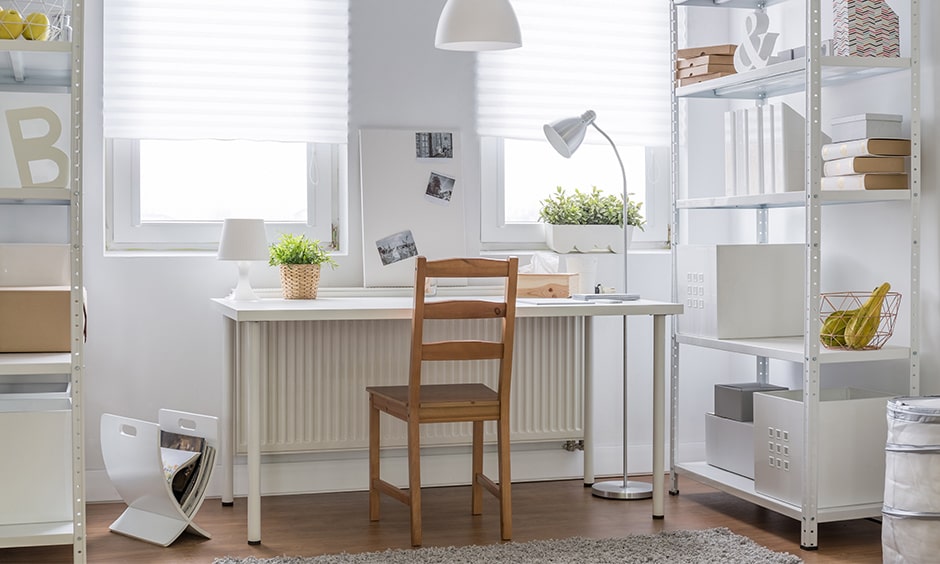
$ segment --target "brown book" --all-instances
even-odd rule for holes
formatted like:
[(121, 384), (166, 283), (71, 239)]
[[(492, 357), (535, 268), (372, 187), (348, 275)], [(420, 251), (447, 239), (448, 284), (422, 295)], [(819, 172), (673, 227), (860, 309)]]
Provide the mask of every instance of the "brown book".
[(821, 178), (821, 190), (875, 190), (908, 189), (908, 174), (860, 174), (858, 175), (849, 175), (825, 177)]
[(678, 79), (678, 84), (680, 87), (705, 81), (710, 80), (721, 77), (728, 76), (735, 73), (722, 73), (714, 73), (686, 78), (682, 78)]
[(679, 79), (715, 73), (732, 74), (736, 73), (734, 65), (705, 64), (707, 65), (700, 65), (677, 70), (675, 78)]
[(834, 176), (867, 173), (901, 173), (905, 172), (905, 163), (903, 157), (890, 157), (863, 156), (838, 159), (825, 162), (823, 166), (823, 172), (825, 176)]
[(733, 66), (733, 55), (704, 55), (697, 57), (677, 60), (676, 65), (677, 69), (687, 68), (695, 66), (712, 64), (717, 65), (728, 65)]
[(688, 59), (708, 55), (733, 55), (738, 45), (728, 44), (716, 45), (681, 49), (677, 51), (677, 59)]
[(861, 156), (909, 156), (911, 152), (910, 139), (878, 138), (868, 138), (823, 145), (821, 150), (822, 158), (827, 161), (841, 158)]

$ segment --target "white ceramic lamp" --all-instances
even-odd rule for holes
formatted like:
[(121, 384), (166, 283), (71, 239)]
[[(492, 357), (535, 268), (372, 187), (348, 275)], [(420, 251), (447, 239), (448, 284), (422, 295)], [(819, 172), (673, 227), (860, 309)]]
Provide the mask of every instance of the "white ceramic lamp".
[(249, 280), (251, 261), (269, 260), (269, 251), (264, 226), (264, 221), (260, 219), (229, 218), (224, 220), (218, 253), (218, 260), (237, 261), (238, 269), (238, 281), (236, 286), (227, 298), (239, 301), (247, 301), (259, 299), (251, 287)]
[(514, 11), (508, 0), (447, 0), (440, 17), (435, 35), (435, 47), (446, 50), (469, 51), (504, 50), (522, 47), (521, 30)]

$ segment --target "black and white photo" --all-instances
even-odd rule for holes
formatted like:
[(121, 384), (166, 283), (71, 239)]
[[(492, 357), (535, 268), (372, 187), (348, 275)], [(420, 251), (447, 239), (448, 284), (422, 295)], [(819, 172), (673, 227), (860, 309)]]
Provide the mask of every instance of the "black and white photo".
[(418, 254), (412, 232), (408, 229), (385, 237), (376, 241), (376, 246), (379, 253), (382, 264), (386, 266), (417, 255)]
[(450, 132), (415, 132), (415, 138), (416, 158), (453, 158), (453, 134)]
[(441, 174), (435, 172), (431, 172), (429, 178), (425, 194), (428, 198), (437, 203), (449, 203), (452, 197), (455, 183), (455, 179), (451, 177)]

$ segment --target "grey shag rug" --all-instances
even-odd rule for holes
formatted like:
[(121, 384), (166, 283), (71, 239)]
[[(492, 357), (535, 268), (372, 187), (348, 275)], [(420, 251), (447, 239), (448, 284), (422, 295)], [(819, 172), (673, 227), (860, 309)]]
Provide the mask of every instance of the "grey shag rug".
[(650, 535), (633, 535), (622, 538), (592, 539), (579, 537), (557, 540), (541, 540), (518, 543), (512, 542), (481, 546), (447, 547), (429, 547), (410, 550), (399, 549), (368, 553), (328, 555), (314, 557), (242, 558), (227, 557), (215, 559), (214, 564), (371, 564), (375, 563), (408, 564), (478, 563), (495, 564), (587, 563), (596, 564), (659, 564), (756, 564), (797, 564), (803, 562), (799, 557), (786, 553), (774, 552), (745, 537), (737, 535), (724, 527), (699, 531), (676, 531)]

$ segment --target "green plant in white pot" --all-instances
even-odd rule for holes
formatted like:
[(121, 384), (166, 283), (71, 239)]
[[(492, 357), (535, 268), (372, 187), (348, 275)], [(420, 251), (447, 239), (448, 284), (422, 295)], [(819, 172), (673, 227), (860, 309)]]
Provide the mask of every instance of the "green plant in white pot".
[[(589, 193), (575, 189), (573, 194), (569, 194), (559, 185), (555, 192), (545, 199), (540, 201), (541, 207), (539, 214), (540, 220), (546, 223), (547, 244), (552, 250), (561, 253), (602, 251), (620, 253), (624, 252), (624, 239), (622, 230), (624, 221), (624, 204), (622, 196), (606, 194), (594, 186)], [(643, 231), (645, 220), (641, 212), (642, 202), (635, 202), (627, 198), (626, 219), (628, 232), (627, 239), (632, 239), (632, 231), (635, 227)]]
[(285, 299), (315, 299), (318, 291), (321, 265), (325, 263), (334, 268), (338, 265), (330, 254), (320, 246), (320, 240), (310, 240), (304, 235), (294, 235), (289, 233), (280, 235), (279, 239), (270, 246), (270, 266), (279, 266), (282, 294)]

